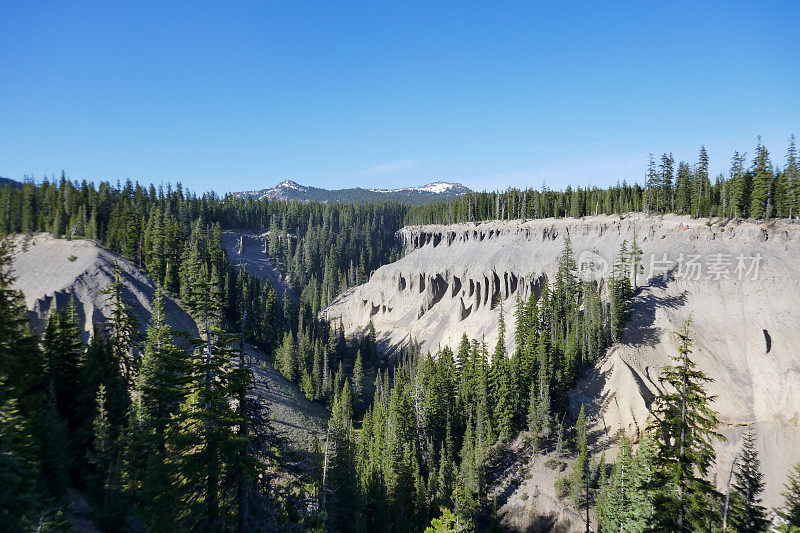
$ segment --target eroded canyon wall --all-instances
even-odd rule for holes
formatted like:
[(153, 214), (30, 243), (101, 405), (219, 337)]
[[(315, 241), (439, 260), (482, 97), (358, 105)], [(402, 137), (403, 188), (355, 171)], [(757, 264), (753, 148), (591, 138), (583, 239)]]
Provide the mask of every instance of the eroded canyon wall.
[(323, 312), (328, 319), (343, 324), (348, 334), (360, 334), (372, 320), (382, 347), (390, 353), (413, 337), (427, 350), (446, 345), (455, 348), (464, 332), (471, 338), (485, 338), (491, 349), (496, 341), (500, 309), (506, 314), (508, 350), (513, 351), (513, 312), (517, 300), (540, 290), (545, 273), (552, 279), (567, 234), (580, 268), (585, 275), (606, 275), (624, 240), (631, 244), (635, 230), (642, 252), (643, 271), (622, 340), (608, 351), (603, 361), (584, 378), (573, 397), (574, 406), (585, 402), (599, 431), (611, 438), (622, 430), (635, 437), (646, 427), (651, 400), (662, 390), (657, 376), (676, 351), (674, 332), (691, 316), (694, 351), (699, 367), (715, 380), (709, 387), (730, 442), (719, 445), (718, 478), (725, 479), (745, 424), (756, 424), (768, 483), (766, 501), (776, 503), (789, 464), (800, 459), (800, 225), (784, 221), (763, 223), (693, 220), (688, 217), (631, 215), (624, 217), (599, 216), (580, 219), (555, 219), (406, 227), (398, 234), (408, 252), (403, 258), (374, 272), (369, 282), (345, 293)]

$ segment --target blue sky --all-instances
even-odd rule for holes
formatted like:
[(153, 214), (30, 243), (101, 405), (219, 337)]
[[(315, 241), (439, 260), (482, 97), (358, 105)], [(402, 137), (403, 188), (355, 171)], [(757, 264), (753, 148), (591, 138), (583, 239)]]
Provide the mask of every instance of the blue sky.
[(15, 178), (58, 174), (63, 168), (72, 179), (137, 179), (144, 182), (180, 181), (195, 191), (266, 188), (286, 178), (323, 188), (416, 186), (434, 180), (454, 180), (480, 190), (522, 186), (608, 185), (622, 179), (641, 180), (648, 152), (672, 151), (678, 159), (694, 160), (701, 143), (708, 147), (713, 171), (725, 171), (734, 149), (752, 153), (758, 134), (780, 163), (790, 133), (800, 134), (800, 2), (401, 2), (389, 7), (381, 2), (28, 2), (5, 0), (0, 8), (0, 175)]

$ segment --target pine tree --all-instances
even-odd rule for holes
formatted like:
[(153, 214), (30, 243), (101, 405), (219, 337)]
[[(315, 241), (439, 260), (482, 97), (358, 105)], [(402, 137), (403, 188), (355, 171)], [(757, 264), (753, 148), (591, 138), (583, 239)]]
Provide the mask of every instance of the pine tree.
[(111, 520), (121, 518), (111, 513), (111, 500), (115, 498), (115, 491), (119, 489), (116, 468), (116, 442), (112, 435), (112, 429), (106, 399), (106, 387), (100, 383), (96, 399), (96, 415), (92, 421), (93, 437), (91, 446), (88, 452), (88, 459), (94, 470), (91, 482), (91, 486), (101, 507), (98, 511), (102, 522), (106, 523)]
[(674, 210), (673, 193), (673, 180), (674, 158), (672, 154), (662, 154), (662, 156), (659, 168), (658, 185), (658, 193), (657, 212), (670, 212)]
[(612, 277), (610, 281), (611, 311), (611, 320), (612, 340), (617, 341), (621, 340), (622, 329), (627, 320), (629, 300), (632, 294), (630, 282), (628, 260), (627, 241), (623, 241), (618, 255), (613, 268)]
[(656, 164), (652, 152), (648, 157), (648, 163), (645, 180), (646, 194), (645, 211), (648, 213), (657, 212), (658, 208), (660, 193), (660, 186), (658, 173), (656, 168)]
[(356, 405), (360, 405), (363, 393), (363, 385), (364, 373), (361, 352), (361, 350), (358, 350), (354, 365), (352, 376), (352, 382), (353, 398)]
[(628, 523), (635, 484), (635, 475), (633, 463), (633, 457), (630, 440), (623, 436), (620, 446), (620, 451), (614, 464), (611, 476), (601, 490), (596, 507), (596, 514), (603, 531), (629, 531)]
[(749, 202), (748, 193), (749, 189), (748, 176), (744, 169), (745, 158), (745, 154), (739, 154), (739, 152), (734, 152), (729, 176), (732, 183), (731, 215), (738, 217), (746, 217), (749, 210)]
[[(16, 398), (6, 396), (0, 404), (0, 469), (0, 519), (3, 529), (9, 531), (33, 530), (36, 509), (43, 505), (43, 499), (36, 486), (37, 472), (40, 466), (40, 458), (30, 421), (25, 419), (20, 412)], [(5, 388), (6, 380), (0, 380), (0, 388)]]
[(146, 478), (140, 496), (150, 509), (149, 526), (155, 529), (168, 528), (173, 518), (171, 507), (174, 503), (169, 490), (172, 468), (169, 463), (167, 441), (170, 427), (188, 393), (187, 387), (192, 368), (186, 353), (175, 345), (171, 328), (166, 320), (163, 291), (159, 288), (156, 293), (151, 320), (147, 328), (141, 365), (136, 384), (137, 403), (136, 416), (141, 419), (131, 428), (139, 433), (131, 436), (134, 445), (144, 448), (135, 453), (147, 457), (146, 472), (133, 476)]
[(505, 358), (498, 361), (499, 375), (498, 386), (496, 396), (496, 403), (494, 409), (494, 422), (493, 426), (497, 429), (499, 439), (503, 442), (513, 438), (514, 432), (514, 393), (512, 379), (510, 375), (510, 364)]
[(28, 326), (27, 315), (22, 292), (10, 288), (15, 279), (12, 268), (13, 246), (9, 240), (0, 238), (0, 436), (0, 522), (10, 530), (32, 529), (36, 512), (44, 503), (40, 482), (44, 466), (43, 455), (49, 440), (57, 438), (57, 434), (48, 434), (46, 425), (45, 366), (44, 359)]
[(753, 164), (753, 178), (752, 187), (750, 195), (750, 206), (749, 213), (752, 218), (759, 219), (765, 218), (768, 219), (772, 216), (772, 200), (773, 172), (772, 165), (769, 159), (769, 153), (764, 145), (761, 145), (760, 137), (756, 149), (756, 154)]
[(654, 502), (655, 495), (658, 489), (654, 483), (656, 451), (655, 441), (646, 433), (640, 442), (637, 452), (633, 456), (630, 441), (624, 436), (622, 440), (620, 452), (614, 464), (611, 476), (602, 487), (597, 500), (596, 513), (603, 531), (623, 531), (633, 533), (639, 533), (651, 530), (655, 522), (654, 515), (655, 511)]
[(539, 362), (538, 391), (539, 391), (538, 406), (537, 426), (539, 430), (545, 437), (549, 436), (551, 429), (551, 411), (550, 388), (550, 381), (546, 337), (544, 334), (539, 336), (539, 342), (537, 348), (537, 358)]
[(452, 496), (456, 479), (456, 474), (454, 462), (444, 442), (440, 448), (439, 461), (439, 467), (437, 475), (437, 479), (435, 497), (435, 502), (440, 506), (448, 508), (452, 508), (453, 504)]
[(692, 201), (694, 208), (695, 218), (709, 215), (709, 196), (710, 183), (708, 175), (709, 163), (709, 159), (705, 147), (701, 146), (695, 171), (693, 187)]
[(778, 514), (786, 523), (790, 527), (800, 528), (800, 462), (793, 466), (788, 476), (788, 481), (784, 486), (785, 490), (782, 494), (785, 503), (783, 508), (778, 510)]
[(770, 522), (767, 516), (767, 509), (760, 504), (762, 499), (758, 496), (763, 492), (765, 486), (763, 475), (760, 471), (760, 462), (755, 445), (756, 436), (751, 425), (744, 434), (742, 448), (734, 475), (736, 480), (732, 489), (731, 500), (730, 523), (734, 531), (738, 533), (753, 533), (767, 531)]
[(147, 418), (156, 438), (156, 448), (161, 453), (165, 453), (165, 440), (167, 427), (170, 419), (177, 411), (186, 394), (187, 379), (191, 370), (187, 354), (175, 344), (172, 330), (168, 323), (164, 307), (164, 295), (162, 289), (157, 289), (153, 305), (153, 311), (144, 342), (144, 352), (140, 371), (137, 382), (137, 388), (140, 395), (139, 399), (143, 413)]
[(338, 531), (357, 531), (359, 527), (362, 501), (356, 468), (355, 444), (352, 437), (352, 412), (350, 390), (349, 385), (345, 383), (340, 396), (335, 399), (328, 432), (331, 440), (330, 481), (322, 490), (330, 493), (330, 502), (328, 506), (333, 528)]
[(133, 313), (131, 304), (123, 297), (123, 287), (121, 270), (117, 261), (114, 263), (114, 281), (101, 291), (106, 297), (106, 305), (111, 309), (107, 324), (109, 338), (111, 342), (115, 357), (121, 364), (126, 382), (132, 385), (135, 381), (139, 363), (138, 356), (135, 348), (138, 341), (138, 321)]
[(655, 522), (655, 499), (657, 492), (660, 488), (656, 486), (657, 465), (657, 449), (656, 442), (649, 433), (645, 433), (640, 442), (634, 458), (633, 469), (635, 489), (630, 496), (631, 505), (626, 520), (629, 525), (628, 530), (632, 532), (637, 531), (646, 531)]
[(67, 423), (59, 416), (54, 388), (51, 381), (45, 406), (42, 410), (41, 433), (41, 468), (39, 472), (39, 484), (49, 497), (59, 499), (65, 494), (70, 482), (70, 475), (71, 459), (69, 447), (69, 429)]
[(236, 431), (241, 421), (235, 402), (246, 375), (232, 368), (231, 360), (235, 352), (228, 347), (233, 338), (211, 323), (217, 321), (212, 314), (218, 312), (213, 299), (213, 286), (201, 289), (205, 329), (204, 338), (196, 340), (196, 358), (188, 380), (189, 393), (169, 427), (167, 438), (170, 443), (170, 466), (175, 470), (172, 495), (179, 503), (180, 514), (175, 517), (178, 524), (189, 529), (216, 530), (233, 528), (237, 518), (236, 483), (236, 466), (241, 460), (241, 448), (243, 444)]
[(72, 296), (66, 309), (57, 309), (50, 314), (43, 341), (50, 379), (53, 386), (54, 400), (59, 416), (67, 422), (70, 432), (74, 432), (81, 424), (78, 407), (80, 403), (80, 396), (83, 389), (82, 379), (82, 368), (84, 361), (84, 345), (81, 338), (82, 331), (80, 327), (75, 299)]
[(506, 332), (503, 307), (501, 302), (498, 329), (498, 339), (492, 359), (490, 378), (491, 399), (493, 406), (493, 426), (497, 429), (499, 438), (503, 441), (511, 439), (513, 431), (514, 403), (509, 361), (508, 361), (505, 343), (505, 336)]
[(589, 460), (587, 442), (587, 431), (585, 407), (582, 405), (575, 425), (576, 439), (576, 447), (577, 455), (573, 467), (571, 479), (572, 490), (576, 504), (580, 504), (582, 500), (588, 507), (589, 503), (589, 495), (585, 494), (586, 478), (588, 474)]
[(692, 199), (692, 183), (691, 170), (689, 166), (686, 162), (681, 161), (678, 165), (675, 188), (676, 188), (676, 205), (675, 209), (676, 213), (681, 214), (691, 213)]
[(654, 419), (649, 428), (658, 444), (659, 481), (665, 489), (658, 499), (658, 514), (656, 518), (663, 528), (681, 533), (703, 526), (714, 514), (708, 503), (708, 497), (717, 493), (712, 484), (704, 478), (715, 459), (712, 440), (724, 438), (714, 430), (719, 424), (716, 412), (709, 407), (714, 398), (706, 394), (703, 385), (711, 381), (703, 372), (696, 369), (696, 365), (690, 357), (692, 344), (689, 329), (691, 321), (687, 320), (682, 329), (677, 332), (679, 354), (673, 357), (675, 364), (664, 368), (658, 382), (668, 387), (668, 391), (657, 398), (653, 410)]
[(787, 161), (784, 173), (787, 184), (787, 200), (789, 207), (787, 215), (791, 218), (797, 215), (800, 210), (800, 163), (798, 162), (795, 138), (794, 134), (790, 135), (789, 144), (787, 151)]
[(440, 508), (441, 516), (432, 519), (430, 525), (425, 529), (425, 533), (458, 533), (465, 530), (460, 524), (457, 516), (447, 507)]
[(527, 416), (526, 418), (528, 426), (528, 430), (532, 435), (536, 436), (540, 430), (539, 417), (538, 394), (535, 386), (531, 386), (529, 395)]
[(633, 237), (629, 254), (629, 262), (631, 273), (633, 277), (632, 282), (632, 293), (636, 291), (638, 287), (637, 278), (638, 274), (645, 272), (642, 263), (642, 256), (643, 252), (638, 243), (638, 236), (636, 228), (634, 226)]
[[(376, 330), (373, 321), (370, 320), (367, 327), (367, 335), (365, 339), (365, 352), (367, 355), (367, 361), (374, 366), (377, 366), (379, 362), (378, 357)], [(339, 331), (343, 334), (343, 330)]]
[(86, 351), (81, 380), (83, 387), (80, 403), (81, 412), (78, 416), (85, 418), (86, 434), (91, 435), (91, 424), (96, 414), (97, 400), (97, 393), (100, 385), (104, 385), (106, 398), (105, 402), (112, 433), (116, 434), (125, 421), (125, 417), (130, 404), (130, 398), (129, 391), (122, 375), (119, 361), (114, 356), (111, 344), (101, 331), (96, 330)]
[(276, 351), (275, 360), (275, 366), (283, 375), (288, 380), (293, 381), (297, 379), (298, 373), (298, 366), (296, 348), (294, 337), (290, 331), (287, 331), (284, 336), (283, 342), (280, 348)]

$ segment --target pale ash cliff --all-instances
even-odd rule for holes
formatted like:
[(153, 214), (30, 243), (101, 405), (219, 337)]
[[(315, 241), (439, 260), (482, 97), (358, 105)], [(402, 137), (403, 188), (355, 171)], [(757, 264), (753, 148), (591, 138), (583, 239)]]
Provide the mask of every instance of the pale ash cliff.
[(650, 217), (634, 215), (623, 217), (600, 216), (581, 219), (555, 219), (406, 227), (399, 233), (408, 253), (400, 260), (375, 271), (369, 282), (345, 293), (322, 313), (331, 321), (341, 321), (348, 334), (360, 334), (372, 319), (382, 346), (390, 352), (413, 338), (432, 351), (445, 344), (455, 348), (463, 333), (474, 339), (484, 337), (491, 348), (495, 345), (500, 308), (504, 309), (508, 331), (509, 351), (513, 350), (514, 310), (517, 299), (539, 291), (544, 273), (551, 277), (568, 234), (579, 266), (611, 264), (625, 239), (631, 244), (635, 228), (643, 254), (643, 271), (622, 341), (609, 349), (604, 359), (583, 379), (573, 396), (573, 404), (588, 403), (593, 421), (600, 433), (611, 438), (623, 430), (635, 438), (647, 424), (648, 408), (661, 389), (657, 376), (677, 349), (673, 333), (691, 316), (694, 356), (700, 368), (715, 380), (709, 387), (730, 442), (718, 445), (718, 479), (725, 479), (745, 424), (755, 422), (767, 485), (765, 501), (776, 504), (789, 465), (800, 458), (800, 226), (786, 222), (712, 222), (676, 216)]
[[(130, 303), (140, 325), (140, 332), (144, 333), (152, 313), (156, 287), (146, 274), (125, 259), (92, 241), (80, 239), (70, 240), (56, 239), (48, 234), (38, 234), (28, 239), (17, 237), (13, 266), (16, 279), (12, 288), (23, 291), (33, 326), (40, 334), (53, 308), (67, 305), (74, 297), (84, 331), (84, 338), (88, 339), (95, 326), (103, 327), (111, 311), (107, 298), (101, 291), (114, 280), (115, 261), (120, 268), (123, 295)], [(299, 449), (312, 450), (316, 436), (324, 432), (329, 412), (320, 404), (307, 400), (298, 387), (288, 381), (270, 366), (258, 364), (253, 368), (259, 378), (258, 393), (268, 401), (275, 428), (287, 437), (290, 445)], [(179, 302), (167, 296), (164, 303), (167, 320), (175, 331), (184, 331), (193, 336), (198, 335), (197, 325), (192, 317), (181, 308)], [(245, 345), (245, 349), (257, 359), (266, 360), (266, 356), (255, 348)], [(184, 348), (190, 349), (190, 344), (178, 339)]]

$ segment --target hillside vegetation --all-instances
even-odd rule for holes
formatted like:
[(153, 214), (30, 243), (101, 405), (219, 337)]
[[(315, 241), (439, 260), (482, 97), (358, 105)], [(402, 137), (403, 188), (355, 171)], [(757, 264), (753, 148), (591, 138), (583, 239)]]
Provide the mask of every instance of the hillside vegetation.
[[(736, 153), (728, 176), (710, 177), (704, 148), (695, 164), (675, 163), (669, 153), (648, 165), (645, 183), (596, 188), (466, 193), (451, 201), (412, 206), (397, 203), (343, 204), (197, 195), (176, 188), (59, 180), (0, 187), (0, 233), (20, 236), (21, 286), (30, 292), (43, 277), (76, 276), (76, 287), (51, 298), (17, 292), (10, 241), (4, 239), (0, 263), (0, 404), (2, 412), (1, 522), (16, 530), (57, 528), (65, 516), (67, 489), (86, 491), (95, 523), (108, 530), (425, 530), (485, 530), (497, 526), (511, 504), (519, 508), (528, 477), (546, 471), (547, 511), (569, 519), (553, 523), (539, 502), (505, 525), (577, 528), (584, 517), (605, 531), (654, 529), (668, 531), (719, 529), (724, 522), (737, 531), (763, 531), (771, 519), (800, 527), (800, 472), (789, 468), (791, 435), (766, 431), (763, 421), (796, 428), (792, 306), (798, 283), (792, 266), (797, 238), (791, 221), (798, 209), (798, 166), (792, 138), (784, 165), (775, 166), (759, 141), (751, 164)], [(730, 253), (723, 246), (741, 241), (768, 260), (757, 285), (704, 282), (696, 286), (665, 276), (642, 276), (643, 253)], [(299, 468), (274, 428), (267, 399), (278, 410), (329, 406), (331, 417), (310, 458)], [(249, 342), (306, 398), (284, 403), (264, 390), (266, 372)], [(260, 236), (260, 260), (272, 269), (263, 276), (222, 238), (226, 231)], [(106, 249), (50, 254), (38, 267), (24, 257), (38, 246), (30, 238), (61, 244), (95, 241)], [(597, 421), (607, 419), (639, 440), (637, 449), (623, 436), (613, 466)], [(136, 315), (138, 295), (121, 280), (138, 269), (147, 275), (147, 314)], [(600, 278), (580, 276), (593, 241), (610, 267)], [(180, 334), (165, 310), (172, 300), (197, 327)], [(86, 268), (112, 252), (127, 262), (84, 277)], [(108, 307), (78, 305), (103, 284)], [(730, 408), (717, 387), (736, 391)], [(734, 316), (730, 307), (738, 302), (754, 309)], [(437, 261), (461, 262), (436, 273)], [(270, 278), (287, 284), (280, 298)], [(722, 436), (743, 436), (723, 449)], [(527, 258), (516, 255), (535, 240)], [(451, 331), (447, 321), (471, 327)]]

